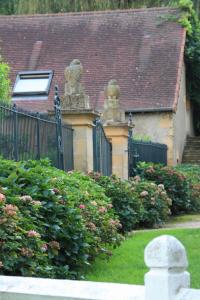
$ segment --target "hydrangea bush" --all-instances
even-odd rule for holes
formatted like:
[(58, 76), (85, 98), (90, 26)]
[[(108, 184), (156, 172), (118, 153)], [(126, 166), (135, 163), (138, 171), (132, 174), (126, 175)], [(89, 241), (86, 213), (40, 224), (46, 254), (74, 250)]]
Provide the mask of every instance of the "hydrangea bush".
[(99, 173), (90, 173), (90, 176), (99, 184), (105, 189), (105, 193), (112, 201), (113, 206), (117, 214), (122, 225), (121, 232), (128, 232), (140, 226), (145, 227), (155, 227), (163, 224), (170, 214), (171, 199), (167, 195), (163, 185), (158, 186), (154, 183), (146, 180), (143, 180), (138, 176), (129, 181), (122, 180), (114, 176), (109, 177), (100, 175)]
[(139, 199), (140, 203), (139, 225), (142, 227), (157, 227), (163, 224), (168, 218), (171, 213), (170, 206), (171, 208), (172, 200), (168, 196), (165, 189), (163, 184), (158, 185), (152, 182), (145, 180), (141, 180), (139, 176), (132, 179), (132, 191), (135, 198)]
[(120, 243), (121, 237), (117, 232), (121, 225), (114, 213), (111, 202), (105, 195), (103, 189), (99, 186), (89, 177), (80, 173), (72, 172), (66, 173), (50, 166), (47, 161), (39, 161), (17, 162), (1, 160), (0, 171), (0, 274), (11, 275), (36, 276), (58, 278), (79, 278), (81, 269), (102, 252), (109, 254), (111, 246), (116, 246)]
[(190, 183), (186, 176), (174, 169), (170, 167), (163, 166), (158, 164), (146, 163), (140, 163), (138, 166), (138, 170), (142, 177), (148, 180), (153, 181), (157, 184), (163, 184), (166, 190), (168, 195), (172, 200), (172, 205), (171, 209), (173, 215), (179, 214), (183, 212), (187, 212), (192, 210), (190, 195)]

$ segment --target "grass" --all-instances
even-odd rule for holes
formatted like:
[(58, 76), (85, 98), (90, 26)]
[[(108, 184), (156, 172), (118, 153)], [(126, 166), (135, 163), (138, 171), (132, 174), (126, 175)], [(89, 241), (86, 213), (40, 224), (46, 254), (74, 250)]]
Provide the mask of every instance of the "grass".
[(200, 222), (200, 214), (191, 214), (187, 215), (183, 215), (172, 217), (170, 218), (169, 222), (166, 223), (166, 228), (168, 223), (171, 224), (192, 222)]
[(137, 284), (144, 284), (144, 275), (148, 270), (144, 263), (144, 249), (149, 242), (154, 238), (163, 234), (169, 234), (174, 236), (180, 240), (184, 245), (187, 251), (189, 263), (188, 271), (191, 273), (191, 284), (192, 288), (200, 288), (200, 280), (199, 276), (200, 270), (200, 229), (163, 229), (159, 230), (143, 231), (136, 232), (133, 236), (129, 237), (123, 242), (121, 246), (113, 251), (113, 256), (107, 261), (99, 258), (92, 266), (90, 270), (87, 272), (86, 279), (92, 281)]

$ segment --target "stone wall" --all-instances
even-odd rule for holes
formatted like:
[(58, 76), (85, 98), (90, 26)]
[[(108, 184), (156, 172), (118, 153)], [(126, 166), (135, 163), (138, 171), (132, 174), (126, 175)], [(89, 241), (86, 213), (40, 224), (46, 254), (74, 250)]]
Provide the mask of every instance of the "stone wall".
[(190, 275), (186, 270), (188, 266), (187, 255), (184, 247), (174, 236), (164, 235), (153, 239), (147, 246), (145, 250), (145, 263), (150, 270), (145, 276), (145, 285), (141, 286), (125, 284), (104, 283), (96, 282), (61, 280), (36, 278), (13, 277), (5, 276), (0, 276), (0, 300), (45, 300), (49, 299), (54, 300), (162, 300), (200, 300), (200, 290), (190, 289)]
[(186, 104), (186, 87), (185, 72), (185, 68), (183, 64), (182, 70), (182, 74), (181, 78), (179, 94), (177, 108), (176, 113), (173, 114), (174, 139), (174, 164), (181, 163), (182, 157), (187, 135), (193, 135), (192, 116), (192, 111), (191, 106), (189, 101), (188, 100)]
[(133, 130), (133, 136), (135, 135), (144, 136), (148, 136), (151, 140), (153, 142), (166, 144), (168, 147), (168, 164), (172, 165), (174, 163), (173, 140), (174, 129), (173, 126), (173, 114), (170, 112), (147, 112), (145, 113), (134, 113), (133, 116), (133, 121), (135, 125), (135, 127)]

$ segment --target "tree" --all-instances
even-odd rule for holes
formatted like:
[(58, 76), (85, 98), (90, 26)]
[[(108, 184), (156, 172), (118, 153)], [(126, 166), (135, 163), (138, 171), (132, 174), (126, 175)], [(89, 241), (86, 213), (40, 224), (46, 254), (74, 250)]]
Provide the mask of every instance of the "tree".
[(10, 88), (9, 71), (9, 67), (2, 59), (0, 55), (0, 103), (9, 103), (10, 99)]

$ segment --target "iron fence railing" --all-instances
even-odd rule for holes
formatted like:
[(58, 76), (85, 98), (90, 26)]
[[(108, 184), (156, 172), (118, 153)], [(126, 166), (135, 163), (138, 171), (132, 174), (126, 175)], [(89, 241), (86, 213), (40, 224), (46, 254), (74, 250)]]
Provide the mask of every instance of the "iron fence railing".
[(112, 145), (109, 141), (106, 136), (102, 125), (100, 121), (101, 120), (95, 120), (93, 130), (93, 147), (94, 167), (94, 171), (100, 173), (104, 175), (109, 176), (112, 174)]
[(69, 124), (62, 125), (59, 108), (59, 103), (55, 101), (55, 118), (53, 118), (43, 114), (27, 112), (17, 108), (15, 104), (13, 107), (0, 105), (0, 155), (7, 159), (13, 159), (17, 161), (21, 160), (36, 159), (36, 160), (48, 157), (54, 166), (67, 171), (73, 169), (73, 130)]
[(158, 163), (165, 165), (167, 164), (167, 145), (158, 143), (149, 142), (141, 141), (137, 141), (129, 137), (129, 176), (134, 176), (137, 163), (140, 161)]

